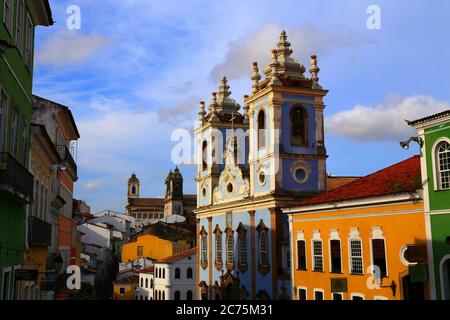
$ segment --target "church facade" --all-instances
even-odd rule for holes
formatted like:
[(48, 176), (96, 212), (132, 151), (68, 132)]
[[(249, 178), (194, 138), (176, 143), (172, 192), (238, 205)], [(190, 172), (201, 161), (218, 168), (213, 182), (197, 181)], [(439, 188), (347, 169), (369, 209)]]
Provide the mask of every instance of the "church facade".
[(272, 50), (271, 64), (264, 69), (262, 78), (257, 62), (253, 64), (252, 85), (251, 95), (244, 97), (243, 108), (232, 98), (226, 77), (222, 79), (218, 93), (213, 93), (208, 111), (204, 102), (200, 103), (199, 124), (195, 131), (198, 146), (197, 195), (197, 241), (198, 245), (197, 264), (197, 298), (206, 300), (265, 299), (291, 299), (289, 227), (287, 216), (280, 210), (298, 203), (299, 199), (310, 197), (327, 189), (326, 161), (327, 157), (324, 140), (323, 113), (325, 106), (323, 100), (327, 93), (319, 84), (317, 60), (316, 56), (311, 57), (310, 78), (305, 75), (306, 67), (292, 57), (293, 51), (284, 30), (276, 49)]
[(183, 192), (183, 178), (180, 171), (177, 167), (175, 170), (170, 172), (165, 181), (166, 190), (165, 194), (165, 198), (142, 198), (140, 190), (140, 181), (134, 172), (128, 181), (127, 201), (126, 210), (126, 215), (136, 218), (136, 225), (138, 229), (157, 222), (165, 218), (176, 215), (185, 217), (188, 220), (192, 220), (193, 211), (196, 207), (196, 195), (185, 195)]

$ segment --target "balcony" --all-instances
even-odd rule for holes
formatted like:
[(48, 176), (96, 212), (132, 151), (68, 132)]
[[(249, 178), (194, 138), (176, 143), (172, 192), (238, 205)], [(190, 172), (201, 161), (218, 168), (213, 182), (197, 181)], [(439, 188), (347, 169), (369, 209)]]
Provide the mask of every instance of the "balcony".
[(52, 229), (52, 225), (38, 218), (32, 216), (28, 218), (28, 234), (29, 244), (35, 246), (41, 246), (45, 247), (51, 245)]
[(33, 200), (33, 182), (34, 178), (32, 174), (8, 153), (0, 153), (0, 194), (10, 197), (17, 201), (25, 204), (26, 203), (30, 204)]
[(71, 154), (68, 147), (65, 145), (58, 145), (57, 148), (58, 152), (60, 156), (65, 162), (66, 166), (68, 166), (74, 173), (76, 177), (77, 175), (77, 167), (76, 163)]

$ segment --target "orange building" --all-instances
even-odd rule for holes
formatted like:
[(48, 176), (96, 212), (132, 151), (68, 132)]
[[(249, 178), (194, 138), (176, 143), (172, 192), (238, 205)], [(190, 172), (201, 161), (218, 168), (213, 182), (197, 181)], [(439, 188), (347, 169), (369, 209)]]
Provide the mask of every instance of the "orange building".
[(301, 201), (298, 207), (282, 210), (289, 215), (293, 285), (293, 298), (299, 300), (382, 300), (427, 299), (428, 285), (426, 262), (426, 242), (425, 223), (419, 157), (414, 157), (315, 197)]
[(122, 245), (122, 257), (121, 261), (125, 263), (136, 260), (140, 258), (148, 258), (152, 260), (159, 260), (173, 255), (186, 250), (190, 248), (190, 244), (188, 241), (184, 240), (173, 241), (160, 238), (154, 235), (144, 235), (137, 237), (136, 241)]

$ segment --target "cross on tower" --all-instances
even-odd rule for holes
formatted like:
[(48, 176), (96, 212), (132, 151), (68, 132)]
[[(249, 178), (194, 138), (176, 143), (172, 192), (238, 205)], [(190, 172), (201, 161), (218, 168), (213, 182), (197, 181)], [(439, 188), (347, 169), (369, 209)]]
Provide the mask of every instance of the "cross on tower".
[(234, 135), (234, 120), (235, 120), (237, 119), (235, 115), (235, 113), (233, 110), (232, 115), (232, 119), (231, 117), (230, 122), (232, 123), (233, 137)]

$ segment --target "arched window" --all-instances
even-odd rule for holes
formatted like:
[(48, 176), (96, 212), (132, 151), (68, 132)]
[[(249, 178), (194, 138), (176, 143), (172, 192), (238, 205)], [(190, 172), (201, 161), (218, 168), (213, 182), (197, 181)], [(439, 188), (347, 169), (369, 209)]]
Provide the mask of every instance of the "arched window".
[(144, 287), (143, 283), (144, 279), (142, 278), (141, 277), (140, 286), (143, 287)]
[(150, 284), (150, 288), (153, 289), (154, 287), (154, 281), (155, 280), (151, 279)]
[(136, 194), (136, 186), (133, 185), (132, 188), (131, 192), (133, 196), (134, 195)]
[(145, 283), (145, 288), (148, 288), (149, 282), (148, 283), (148, 278), (146, 278)]
[(175, 301), (179, 301), (181, 298), (181, 296), (180, 291), (176, 290), (178, 291), (175, 291), (174, 295), (174, 299)]
[(262, 219), (257, 227), (258, 235), (258, 268), (259, 272), (265, 275), (266, 274), (270, 271), (269, 262), (269, 255), (268, 248), (269, 250), (268, 235), (268, 229), (264, 223)]
[(181, 273), (180, 268), (176, 268), (175, 271), (175, 279), (180, 279), (181, 275)]
[(162, 294), (162, 300), (165, 300), (165, 291), (163, 291)]
[(191, 290), (188, 290), (186, 296), (186, 300), (192, 300), (193, 294)]
[(262, 231), (260, 234), (259, 242), (260, 250), (260, 256), (259, 254), (260, 261), (260, 265), (263, 266), (267, 266), (268, 264), (268, 244), (267, 233), (266, 231)]
[(162, 278), (165, 279), (165, 270), (163, 267), (162, 272)]
[(258, 114), (257, 122), (257, 126), (258, 132), (257, 131), (258, 143), (258, 149), (264, 149), (266, 144), (266, 116), (264, 110), (260, 110)]
[(192, 279), (193, 277), (193, 272), (192, 268), (189, 267), (187, 270), (187, 279)]
[(290, 114), (291, 136), (291, 144), (294, 146), (308, 146), (308, 116), (307, 112), (305, 108), (301, 106), (294, 106), (291, 110)]
[(215, 237), (215, 241), (216, 249), (215, 247), (216, 252), (215, 263), (215, 268), (220, 271), (222, 269), (223, 265), (223, 260), (222, 256), (223, 252), (222, 245), (222, 232), (220, 229), (219, 225), (216, 225), (215, 232), (214, 230)]
[(149, 297), (145, 296), (145, 300), (148, 300), (148, 298)]
[(238, 236), (238, 269), (243, 273), (247, 271), (248, 262), (247, 255), (247, 233), (245, 228), (241, 222), (237, 230)]
[(208, 265), (208, 257), (207, 238), (207, 233), (204, 227), (205, 226), (203, 226), (200, 233), (200, 238), (201, 250), (200, 261), (202, 269), (206, 269)]
[(203, 141), (202, 148), (202, 168), (203, 170), (207, 170), (208, 169), (208, 165), (207, 160), (208, 159), (207, 150), (208, 145), (207, 141)]
[(230, 226), (226, 232), (226, 261), (227, 269), (234, 269), (234, 233)]
[(436, 152), (435, 156), (436, 160), (436, 175), (437, 185), (439, 190), (443, 190), (450, 189), (450, 143), (446, 141), (441, 141), (436, 147)]

